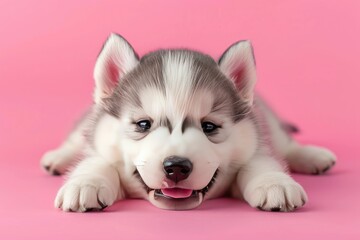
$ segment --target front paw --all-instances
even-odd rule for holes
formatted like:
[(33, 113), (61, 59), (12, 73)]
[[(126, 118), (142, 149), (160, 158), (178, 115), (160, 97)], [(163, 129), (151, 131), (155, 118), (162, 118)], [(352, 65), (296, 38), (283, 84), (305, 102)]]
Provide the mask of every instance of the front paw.
[(61, 149), (55, 149), (44, 154), (41, 160), (41, 164), (44, 169), (49, 173), (52, 175), (58, 176), (59, 175), (63, 175), (66, 171), (72, 159), (68, 157), (69, 153), (65, 150)]
[(117, 192), (112, 188), (110, 183), (104, 178), (99, 176), (85, 175), (87, 176), (79, 176), (70, 178), (61, 188), (58, 192), (55, 201), (55, 207), (66, 211), (83, 212), (95, 210), (101, 210), (113, 204), (117, 197)]
[(307, 200), (307, 196), (303, 188), (289, 176), (284, 173), (278, 172), (274, 173), (269, 173), (259, 176), (258, 176), (249, 182), (244, 191), (244, 199), (253, 207), (266, 211), (281, 211), (283, 212), (292, 211), (299, 207), (301, 207), (305, 204)]

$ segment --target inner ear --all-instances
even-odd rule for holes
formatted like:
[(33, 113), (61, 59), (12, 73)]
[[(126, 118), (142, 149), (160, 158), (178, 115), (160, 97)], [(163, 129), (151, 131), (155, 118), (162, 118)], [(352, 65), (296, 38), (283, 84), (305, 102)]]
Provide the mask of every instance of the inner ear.
[(253, 49), (250, 41), (239, 41), (230, 46), (223, 54), (219, 60), (219, 66), (222, 72), (233, 82), (235, 86), (238, 91), (240, 98), (249, 105), (252, 105), (254, 96), (254, 91), (256, 80), (255, 57), (254, 59)]
[(138, 55), (135, 52), (131, 45), (121, 36), (113, 33), (108, 38), (104, 44), (103, 48), (99, 55), (95, 65), (94, 72), (95, 85), (94, 100), (96, 104), (102, 101), (102, 100), (111, 96), (114, 90), (123, 76), (135, 68), (139, 61)]

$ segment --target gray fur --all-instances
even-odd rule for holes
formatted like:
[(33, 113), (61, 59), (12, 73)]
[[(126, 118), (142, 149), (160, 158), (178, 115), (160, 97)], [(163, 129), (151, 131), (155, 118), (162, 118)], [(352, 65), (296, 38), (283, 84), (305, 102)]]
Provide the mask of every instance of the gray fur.
[[(189, 50), (161, 50), (145, 55), (140, 61), (130, 44), (120, 36), (112, 34), (96, 64), (94, 74), (97, 85), (94, 94), (95, 104), (87, 115), (61, 147), (44, 155), (42, 164), (47, 171), (54, 174), (62, 174), (69, 168), (80, 151), (86, 153), (57, 195), (54, 205), (66, 211), (85, 211), (89, 209), (101, 209), (127, 197), (147, 199), (156, 206), (165, 209), (190, 209), (198, 206), (206, 199), (224, 196), (227, 192), (236, 197), (243, 197), (251, 206), (270, 211), (292, 211), (305, 203), (307, 197), (301, 186), (285, 173), (287, 167), (279, 165), (279, 160), (285, 159), (292, 170), (307, 173), (323, 173), (335, 164), (336, 157), (328, 150), (314, 146), (302, 146), (293, 140), (283, 128), (283, 123), (266, 105), (259, 96), (253, 95), (256, 75), (251, 44), (249, 41), (236, 43), (229, 47), (220, 59), (218, 64), (208, 55)], [(163, 160), (170, 156), (186, 157), (194, 166), (190, 175), (182, 181), (173, 181), (164, 176)], [(221, 125), (213, 131), (201, 130), (201, 123), (212, 121)], [(150, 121), (141, 127), (137, 121)]]
[[(181, 49), (171, 50), (160, 50), (146, 55), (141, 59), (139, 64), (135, 69), (119, 79), (119, 83), (113, 94), (110, 98), (104, 100), (104, 108), (107, 112), (116, 117), (120, 117), (121, 107), (126, 104), (136, 107), (141, 107), (140, 97), (139, 95), (142, 89), (153, 87), (157, 88), (165, 95), (167, 94), (165, 89), (163, 72), (163, 57), (168, 54), (174, 57), (178, 57), (186, 59), (190, 59), (193, 63), (193, 72), (195, 73), (192, 79), (184, 79), (184, 81), (189, 81), (194, 92), (199, 89), (206, 89), (213, 93), (216, 97), (212, 111), (222, 111), (231, 116), (234, 122), (241, 120), (249, 111), (248, 107), (239, 97), (233, 83), (222, 73), (214, 60), (209, 56), (194, 51)], [(169, 124), (164, 124), (168, 126)]]

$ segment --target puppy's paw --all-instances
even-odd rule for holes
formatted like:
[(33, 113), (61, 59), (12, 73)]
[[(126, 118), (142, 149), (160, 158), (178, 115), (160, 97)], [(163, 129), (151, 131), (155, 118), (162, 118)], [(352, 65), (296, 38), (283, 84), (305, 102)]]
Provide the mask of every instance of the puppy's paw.
[(301, 207), (305, 204), (307, 200), (307, 196), (303, 188), (289, 176), (284, 173), (277, 172), (275, 173), (268, 173), (257, 177), (250, 181), (246, 188), (245, 187), (244, 196), (245, 200), (253, 207), (266, 211), (281, 211), (283, 212), (292, 211), (299, 207)]
[(112, 189), (111, 184), (107, 180), (102, 177), (98, 176), (86, 176), (82, 175), (69, 179), (65, 184), (58, 192), (55, 201), (55, 207), (63, 210), (64, 211), (83, 212), (97, 210), (101, 210), (113, 204), (116, 199), (117, 195), (116, 190)]
[(65, 173), (68, 168), (70, 164), (72, 159), (69, 159), (69, 153), (65, 152), (67, 151), (63, 149), (54, 149), (56, 150), (49, 151), (44, 154), (41, 160), (41, 165), (46, 171), (52, 175), (61, 175)]
[(303, 146), (298, 148), (291, 153), (289, 157), (290, 157), (289, 162), (291, 170), (302, 173), (313, 174), (319, 175), (324, 173), (331, 169), (335, 165), (336, 161), (336, 156), (329, 150), (325, 148), (314, 146)]

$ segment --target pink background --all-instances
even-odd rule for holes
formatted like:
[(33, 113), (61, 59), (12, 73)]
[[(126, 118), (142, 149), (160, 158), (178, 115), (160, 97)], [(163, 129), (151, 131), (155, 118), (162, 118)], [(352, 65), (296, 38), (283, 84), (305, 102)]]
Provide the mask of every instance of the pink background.
[[(60, 1), (23, 1), (1, 0), (0, 5), (0, 149), (0, 239), (238, 239), (307, 239), (311, 237), (319, 239), (360, 239), (359, 139), (360, 41), (360, 1), (355, 0), (261, 1), (257, 0), (235, 1)], [(93, 84), (92, 73), (96, 56), (108, 34), (113, 31), (124, 35), (140, 54), (162, 47), (186, 47), (206, 52), (217, 58), (232, 43), (241, 39), (251, 39), (255, 49), (259, 78), (258, 89), (284, 117), (298, 124), (302, 128), (301, 140), (330, 147), (338, 156), (339, 160), (335, 169), (328, 174), (320, 177), (293, 175), (307, 190), (310, 201), (304, 208), (294, 213), (267, 213), (252, 209), (245, 203), (229, 199), (210, 200), (197, 210), (178, 212), (159, 210), (146, 201), (138, 200), (128, 200), (120, 202), (101, 213), (78, 214), (61, 212), (53, 208), (53, 199), (64, 179), (49, 176), (40, 169), (39, 160), (44, 151), (57, 146), (64, 138), (74, 122), (91, 102)]]

